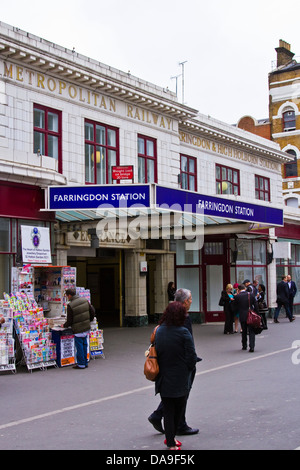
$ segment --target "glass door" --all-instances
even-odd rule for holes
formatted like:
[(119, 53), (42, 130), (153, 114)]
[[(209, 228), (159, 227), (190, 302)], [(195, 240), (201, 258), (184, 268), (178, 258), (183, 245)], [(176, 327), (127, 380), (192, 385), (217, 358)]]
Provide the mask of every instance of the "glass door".
[(225, 241), (219, 241), (215, 242), (205, 242), (203, 249), (203, 306), (205, 314), (205, 322), (211, 322), (224, 321), (225, 318), (223, 308), (218, 305), (221, 293), (224, 289), (226, 284), (227, 275), (226, 275), (228, 267), (227, 265), (226, 258)]

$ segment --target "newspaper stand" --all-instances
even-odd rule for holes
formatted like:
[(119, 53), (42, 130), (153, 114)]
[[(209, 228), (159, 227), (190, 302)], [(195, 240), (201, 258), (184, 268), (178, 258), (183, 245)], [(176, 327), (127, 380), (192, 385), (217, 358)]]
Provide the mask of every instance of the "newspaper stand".
[(105, 360), (105, 356), (103, 350), (104, 349), (103, 344), (104, 343), (103, 330), (99, 329), (98, 330), (98, 325), (96, 320), (94, 318), (94, 320), (91, 324), (91, 330), (89, 336), (89, 342), (90, 358), (94, 359), (97, 357), (101, 357)]
[(5, 323), (1, 325), (0, 334), (0, 371), (10, 371), (14, 373), (16, 372), (15, 355), (15, 341), (13, 335), (13, 320), (10, 316), (10, 309), (0, 306), (0, 313), (5, 317)]
[(38, 307), (34, 299), (23, 293), (17, 293), (9, 295), (4, 293), (4, 298), (10, 305), (13, 311), (14, 325), (16, 333), (22, 352), (22, 359), (21, 363), (24, 363), (29, 371), (36, 369), (46, 369), (51, 366), (56, 366), (56, 349), (55, 345), (51, 340), (51, 334), (48, 320), (44, 317), (42, 308)]

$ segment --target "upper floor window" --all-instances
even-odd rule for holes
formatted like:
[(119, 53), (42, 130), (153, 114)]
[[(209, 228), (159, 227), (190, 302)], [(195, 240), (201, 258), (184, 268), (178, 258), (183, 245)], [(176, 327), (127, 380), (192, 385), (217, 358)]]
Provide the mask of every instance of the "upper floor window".
[(294, 156), (294, 161), (290, 162), (284, 164), (284, 168), (285, 176), (286, 178), (291, 177), (296, 177), (298, 176), (297, 163), (297, 158), (296, 153), (294, 150), (290, 149), (285, 152), (293, 156)]
[(183, 155), (181, 155), (180, 158), (180, 178), (181, 188), (193, 191), (197, 191), (197, 168), (196, 163), (197, 163), (195, 158)]
[(216, 164), (216, 194), (228, 194), (239, 195), (240, 193), (239, 170), (235, 170), (231, 168), (222, 165)]
[(266, 201), (270, 201), (270, 182), (269, 178), (266, 178), (261, 176), (255, 175), (255, 198), (261, 200)]
[(87, 120), (85, 122), (85, 179), (86, 183), (99, 184), (107, 184), (112, 183), (112, 166), (119, 165), (119, 138), (118, 129), (102, 124)]
[(283, 120), (283, 130), (286, 131), (295, 130), (296, 128), (296, 120), (295, 111), (293, 110), (288, 110), (282, 114)]
[(62, 174), (62, 153), (61, 149), (62, 135), (61, 112), (41, 105), (34, 104), (34, 153), (35, 153), (51, 157), (58, 161), (58, 171)]
[(156, 140), (142, 135), (138, 135), (138, 183), (146, 183), (157, 182), (157, 159), (156, 144)]

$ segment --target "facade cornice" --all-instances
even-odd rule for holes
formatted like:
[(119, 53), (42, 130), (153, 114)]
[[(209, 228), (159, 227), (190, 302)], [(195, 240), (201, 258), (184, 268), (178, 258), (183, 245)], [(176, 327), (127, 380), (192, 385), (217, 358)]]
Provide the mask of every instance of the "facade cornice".
[(147, 82), (120, 71), (58, 46), (45, 42), (49, 45), (44, 51), (40, 48), (43, 40), (37, 38), (39, 47), (29, 44), (25, 45), (23, 41), (4, 37), (0, 30), (0, 56), (3, 60), (12, 62), (37, 71), (41, 73), (47, 74), (80, 86), (84, 86), (112, 97), (168, 115), (178, 119), (185, 120), (197, 115), (198, 110), (179, 103), (175, 94), (169, 90), (158, 87)]
[(181, 121), (179, 124), (179, 130), (186, 132), (212, 140), (223, 145), (235, 147), (245, 152), (259, 154), (265, 157), (278, 160), (282, 163), (288, 162), (294, 160), (291, 156), (285, 152), (281, 151), (279, 144), (272, 142), (240, 129), (236, 130), (233, 126), (223, 125), (223, 129), (221, 128), (218, 120), (216, 126), (213, 119), (208, 119), (212, 122), (209, 126), (207, 122), (201, 122), (201, 120), (193, 119), (187, 121)]

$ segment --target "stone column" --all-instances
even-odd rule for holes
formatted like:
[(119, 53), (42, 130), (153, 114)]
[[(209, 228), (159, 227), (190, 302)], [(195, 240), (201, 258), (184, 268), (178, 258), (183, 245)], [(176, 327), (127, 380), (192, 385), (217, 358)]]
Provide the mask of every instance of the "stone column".
[(175, 277), (174, 266), (174, 254), (164, 254), (158, 255), (157, 253), (156, 258), (155, 286), (155, 314), (161, 314), (165, 309), (168, 303), (167, 288), (169, 282), (171, 281), (175, 282), (174, 275)]
[(126, 250), (124, 259), (125, 267), (125, 309), (124, 326), (143, 326), (148, 324), (147, 307), (146, 276), (146, 275), (140, 273), (140, 261), (146, 261), (146, 256), (143, 252)]

